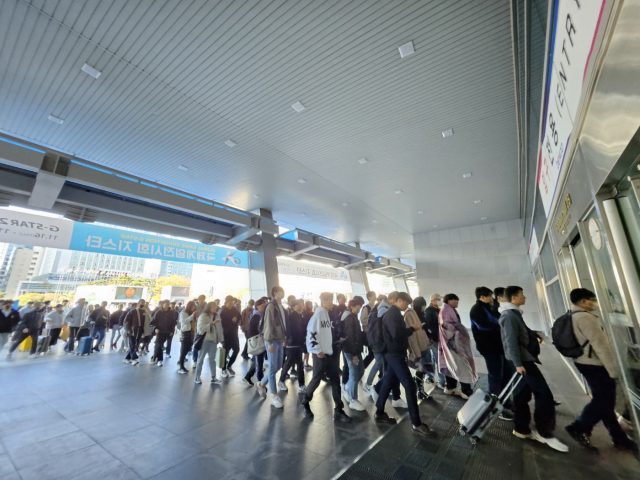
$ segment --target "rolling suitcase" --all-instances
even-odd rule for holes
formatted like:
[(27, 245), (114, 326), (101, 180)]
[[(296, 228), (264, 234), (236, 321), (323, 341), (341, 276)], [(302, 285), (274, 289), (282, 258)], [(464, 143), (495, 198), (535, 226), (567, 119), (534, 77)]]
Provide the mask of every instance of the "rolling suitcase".
[(513, 392), (519, 383), (522, 376), (516, 372), (499, 396), (486, 393), (481, 389), (476, 390), (463, 407), (457, 414), (457, 418), (460, 425), (459, 434), (469, 436), (470, 444), (476, 444), (504, 409), (503, 405), (506, 400)]
[(93, 337), (83, 337), (78, 341), (78, 346), (77, 355), (90, 355), (92, 350), (93, 342), (94, 341)]
[(50, 344), (51, 337), (47, 336), (39, 336), (38, 339), (36, 354), (44, 354), (48, 352)]

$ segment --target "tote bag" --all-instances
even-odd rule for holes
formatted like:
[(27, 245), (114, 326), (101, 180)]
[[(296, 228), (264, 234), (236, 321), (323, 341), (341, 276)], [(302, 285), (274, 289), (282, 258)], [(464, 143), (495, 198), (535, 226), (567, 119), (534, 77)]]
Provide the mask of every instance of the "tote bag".
[(250, 338), (247, 340), (248, 344), (247, 349), (248, 354), (255, 355), (259, 355), (266, 351), (264, 339), (262, 334), (260, 334)]

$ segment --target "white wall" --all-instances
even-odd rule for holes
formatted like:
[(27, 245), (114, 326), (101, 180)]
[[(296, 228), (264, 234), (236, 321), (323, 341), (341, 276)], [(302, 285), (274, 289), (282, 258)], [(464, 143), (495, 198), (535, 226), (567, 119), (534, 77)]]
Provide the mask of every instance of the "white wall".
[(446, 294), (455, 293), (460, 299), (458, 312), (464, 324), (470, 327), (469, 314), (470, 309), (475, 302), (474, 289), (479, 286), (486, 286), (492, 289), (499, 286), (517, 285), (522, 287), (527, 298), (527, 304), (523, 307), (525, 321), (532, 329), (541, 330), (541, 319), (525, 240), (522, 235), (522, 220), (515, 220), (506, 222), (488, 223), (474, 226), (416, 234), (413, 238), (417, 273), (417, 280), (421, 295), (428, 299), (432, 293)]

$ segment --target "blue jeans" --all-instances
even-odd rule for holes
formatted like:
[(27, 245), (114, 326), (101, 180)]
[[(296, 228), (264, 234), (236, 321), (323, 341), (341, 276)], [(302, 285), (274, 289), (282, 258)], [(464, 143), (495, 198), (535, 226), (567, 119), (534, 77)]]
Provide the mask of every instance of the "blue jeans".
[[(209, 364), (212, 376), (212, 377), (216, 377), (217, 368), (215, 359), (216, 355), (217, 347), (217, 342), (209, 341), (204, 341), (200, 350), (198, 350), (199, 354), (198, 355), (196, 370), (196, 378), (200, 378), (202, 369), (204, 362), (206, 356), (208, 355), (209, 359)], [(195, 348), (194, 350), (194, 357), (195, 355)]]
[[(121, 336), (120, 329), (119, 325), (115, 325), (111, 330), (111, 337), (110, 344), (113, 345), (117, 343)], [(114, 340), (116, 334), (117, 332), (117, 338)]]
[(372, 385), (376, 375), (383, 367), (384, 359), (384, 355), (381, 353), (374, 353), (375, 362), (369, 373), (366, 383), (368, 386)]
[[(271, 342), (266, 344), (267, 348), (268, 370), (262, 381), (263, 384), (269, 384), (270, 393), (275, 394), (278, 392), (277, 388), (276, 373), (283, 367), (284, 347), (282, 342)], [(273, 352), (268, 351), (270, 346), (273, 346)]]
[(361, 354), (357, 356), (358, 360), (357, 366), (354, 362), (351, 354), (344, 353), (345, 359), (349, 369), (349, 379), (347, 383), (347, 389), (352, 400), (358, 400), (358, 384), (360, 380), (364, 374), (364, 365)]
[(445, 376), (439, 371), (438, 358), (438, 347), (439, 343), (435, 342), (430, 344), (429, 349), (431, 351), (433, 364), (435, 373), (435, 378), (441, 385), (445, 385)]
[(97, 341), (94, 347), (96, 350), (106, 336), (106, 329), (105, 327), (101, 328), (98, 328), (94, 326), (91, 330), (90, 336), (95, 339), (97, 338)]

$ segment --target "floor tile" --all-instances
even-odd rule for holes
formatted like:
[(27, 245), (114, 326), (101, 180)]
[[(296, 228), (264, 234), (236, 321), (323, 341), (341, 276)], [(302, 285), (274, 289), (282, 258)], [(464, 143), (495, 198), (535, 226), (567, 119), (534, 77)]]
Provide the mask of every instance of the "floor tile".
[(141, 479), (139, 475), (119, 461), (115, 460), (114, 461), (102, 463), (95, 466), (91, 465), (87, 465), (85, 469), (80, 473), (74, 476), (68, 477), (71, 480), (136, 480)]
[(5, 454), (0, 455), (0, 479), (3, 479), (12, 475), (16, 475), (17, 471), (9, 455)]
[(236, 466), (227, 462), (222, 459), (210, 454), (198, 454), (152, 477), (153, 480), (171, 480), (179, 478), (192, 479), (203, 479), (207, 478), (226, 479), (234, 470), (238, 470)]
[(101, 444), (105, 449), (115, 457), (119, 459), (139, 452), (151, 446), (159, 443), (175, 436), (175, 434), (164, 429), (156, 425), (150, 425), (148, 426), (116, 437)]
[(43, 425), (27, 430), (22, 430), (3, 438), (2, 441), (9, 452), (11, 452), (22, 447), (44, 441), (79, 430), (77, 426), (67, 420), (57, 420), (51, 423)]
[(11, 452), (10, 455), (15, 466), (19, 470), (29, 467), (34, 467), (51, 461), (55, 461), (62, 456), (95, 444), (95, 442), (84, 433), (80, 431), (77, 431), (30, 445), (24, 446)]
[(23, 480), (57, 480), (76, 477), (82, 478), (83, 474), (89, 467), (95, 468), (105, 464), (112, 463), (116, 459), (98, 445), (92, 445), (92, 446), (67, 454), (59, 456), (56, 459), (40, 465), (26, 468), (18, 471)]
[(97, 442), (104, 442), (120, 436), (140, 429), (150, 425), (151, 422), (136, 415), (128, 413), (124, 415), (127, 418), (110, 417), (104, 417), (102, 422), (90, 425), (82, 428), (84, 432)]
[(132, 455), (123, 457), (121, 461), (143, 478), (149, 478), (162, 472), (196, 455), (203, 453), (202, 449), (193, 442), (183, 437), (174, 437), (169, 439), (148, 447)]

